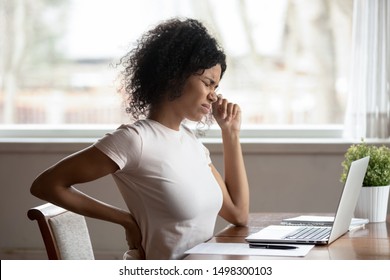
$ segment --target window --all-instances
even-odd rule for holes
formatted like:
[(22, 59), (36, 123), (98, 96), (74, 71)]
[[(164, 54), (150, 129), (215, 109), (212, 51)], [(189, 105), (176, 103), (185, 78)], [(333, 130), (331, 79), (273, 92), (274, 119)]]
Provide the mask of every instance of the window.
[(352, 0), (276, 0), (272, 1), (260, 0), (106, 0), (47, 0), (23, 1), (3, 0), (0, 4), (0, 123), (13, 128), (24, 125), (40, 125), (44, 127), (57, 127), (103, 125), (117, 125), (130, 120), (124, 112), (123, 98), (116, 90), (115, 80), (117, 71), (112, 65), (128, 50), (142, 33), (161, 20), (175, 16), (195, 17), (203, 21), (224, 47), (228, 57), (228, 68), (220, 87), (220, 92), (233, 101), (239, 103), (243, 110), (243, 126), (249, 129), (278, 125), (283, 128), (302, 127), (337, 126), (343, 123), (345, 109), (351, 38)]

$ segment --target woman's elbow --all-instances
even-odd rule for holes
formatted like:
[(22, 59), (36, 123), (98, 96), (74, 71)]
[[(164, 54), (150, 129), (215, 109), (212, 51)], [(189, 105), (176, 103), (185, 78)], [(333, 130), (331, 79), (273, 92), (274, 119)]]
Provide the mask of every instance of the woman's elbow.
[(42, 183), (40, 181), (40, 177), (37, 177), (33, 182), (30, 188), (30, 193), (34, 196), (38, 198), (39, 198), (43, 199), (44, 195), (44, 188), (42, 187)]
[(246, 226), (248, 225), (249, 217), (249, 212), (247, 211), (239, 211), (241, 212), (237, 213), (231, 217), (231, 218), (230, 222), (236, 226)]
[(248, 216), (250, 215), (246, 214), (243, 214), (236, 218), (235, 223), (234, 221), (234, 225), (239, 226), (247, 226), (248, 224), (249, 217)]
[(44, 171), (44, 173), (40, 174), (33, 182), (30, 188), (30, 193), (34, 196), (41, 199), (46, 200), (48, 201), (51, 196), (53, 195), (52, 193), (54, 190), (53, 185), (47, 177), (46, 179), (47, 176)]

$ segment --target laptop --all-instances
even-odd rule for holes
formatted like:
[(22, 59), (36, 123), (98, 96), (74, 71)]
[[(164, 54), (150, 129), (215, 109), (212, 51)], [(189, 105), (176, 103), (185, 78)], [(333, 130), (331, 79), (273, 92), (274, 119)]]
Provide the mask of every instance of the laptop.
[(261, 230), (246, 237), (245, 240), (249, 243), (251, 247), (262, 246), (265, 244), (285, 244), (319, 244), (323, 245), (330, 244), (344, 234), (349, 230), (350, 225), (360, 192), (369, 161), (369, 157), (366, 157), (352, 162), (338, 205), (333, 224), (329, 226), (276, 225), (269, 226)]

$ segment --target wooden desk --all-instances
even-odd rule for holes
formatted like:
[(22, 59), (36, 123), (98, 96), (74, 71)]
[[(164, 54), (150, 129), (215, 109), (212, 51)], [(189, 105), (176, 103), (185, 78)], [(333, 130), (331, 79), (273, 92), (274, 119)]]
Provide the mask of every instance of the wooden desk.
[[(299, 260), (312, 259), (329, 260), (333, 259), (338, 260), (342, 259), (353, 260), (357, 259), (366, 260), (381, 259), (390, 260), (390, 214), (385, 222), (381, 223), (371, 223), (366, 225), (365, 228), (357, 229), (347, 233), (329, 245), (316, 246), (304, 257), (289, 257), (249, 256), (219, 255), (207, 255), (193, 254), (186, 257), (186, 259), (198, 260), (203, 259), (230, 260), (233, 259), (290, 259)], [(241, 227), (229, 226), (220, 232), (208, 242), (229, 243), (241, 243), (245, 242), (245, 237), (271, 224), (279, 224), (283, 218), (289, 218), (304, 214), (302, 213), (252, 213), (250, 216), (248, 227)], [(305, 215), (327, 215), (316, 213), (305, 213)]]

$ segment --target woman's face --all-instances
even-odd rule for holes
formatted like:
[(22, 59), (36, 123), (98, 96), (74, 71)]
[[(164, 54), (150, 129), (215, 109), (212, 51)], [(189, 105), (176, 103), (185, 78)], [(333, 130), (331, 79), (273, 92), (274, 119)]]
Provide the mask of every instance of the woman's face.
[(181, 96), (174, 100), (175, 106), (180, 113), (182, 118), (188, 119), (192, 121), (200, 121), (206, 115), (210, 113), (212, 108), (211, 104), (217, 100), (215, 92), (218, 87), (220, 81), (221, 73), (221, 66), (218, 64), (206, 70), (200, 74), (195, 74), (189, 77), (186, 82), (183, 88), (183, 92)]

